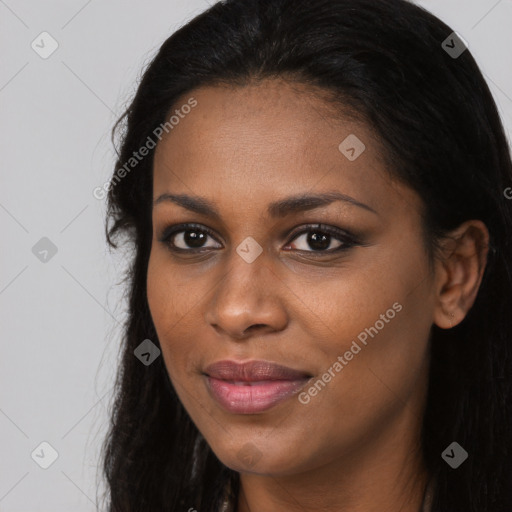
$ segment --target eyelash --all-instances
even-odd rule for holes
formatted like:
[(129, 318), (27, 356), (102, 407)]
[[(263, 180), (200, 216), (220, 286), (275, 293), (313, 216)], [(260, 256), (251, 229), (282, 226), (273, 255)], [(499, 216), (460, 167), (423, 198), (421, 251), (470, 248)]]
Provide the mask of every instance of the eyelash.
[[(346, 251), (361, 243), (353, 235), (338, 228), (321, 224), (305, 225), (301, 231), (297, 231), (291, 234), (292, 238), (287, 244), (288, 245), (298, 238), (301, 235), (313, 232), (330, 235), (343, 243), (338, 248), (327, 250), (307, 251), (296, 249), (296, 251), (307, 253), (312, 253), (318, 255), (326, 255)], [(186, 253), (191, 254), (204, 252), (210, 250), (210, 248), (198, 248), (184, 249), (176, 247), (171, 240), (174, 235), (188, 231), (198, 231), (205, 233), (219, 243), (213, 231), (202, 225), (190, 223), (191, 224), (181, 224), (167, 227), (162, 233), (159, 239), (170, 251), (181, 254)]]

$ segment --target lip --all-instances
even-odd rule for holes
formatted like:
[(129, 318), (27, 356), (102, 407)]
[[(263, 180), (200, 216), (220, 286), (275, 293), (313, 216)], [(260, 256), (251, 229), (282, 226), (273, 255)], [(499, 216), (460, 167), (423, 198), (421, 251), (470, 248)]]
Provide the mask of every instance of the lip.
[(239, 414), (253, 414), (265, 411), (296, 394), (312, 377), (309, 373), (291, 368), (268, 361), (254, 360), (242, 363), (229, 360), (223, 360), (210, 365), (204, 370), (207, 386), (213, 398), (228, 412)]

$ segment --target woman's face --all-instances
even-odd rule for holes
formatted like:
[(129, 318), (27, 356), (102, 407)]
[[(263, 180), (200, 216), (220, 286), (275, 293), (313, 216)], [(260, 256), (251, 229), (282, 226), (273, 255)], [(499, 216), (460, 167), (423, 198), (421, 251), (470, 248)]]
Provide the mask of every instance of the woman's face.
[[(339, 461), (354, 461), (388, 450), (390, 458), (419, 433), (428, 377), (428, 340), (436, 299), (422, 236), (419, 197), (406, 186), (389, 180), (378, 144), (367, 125), (328, 115), (324, 101), (282, 81), (269, 80), (242, 88), (203, 87), (190, 94), (198, 103), (193, 109), (182, 109), (179, 120), (157, 146), (154, 163), (153, 239), (147, 278), (148, 301), (169, 376), (186, 410), (220, 460), (236, 471), (286, 476)], [(169, 235), (169, 227), (185, 224)], [(188, 95), (175, 108), (188, 103)]]

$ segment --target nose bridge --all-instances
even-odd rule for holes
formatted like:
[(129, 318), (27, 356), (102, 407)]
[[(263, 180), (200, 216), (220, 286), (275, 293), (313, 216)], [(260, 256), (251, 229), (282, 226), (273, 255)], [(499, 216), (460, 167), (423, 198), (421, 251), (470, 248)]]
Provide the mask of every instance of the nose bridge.
[(239, 304), (243, 308), (251, 308), (256, 306), (260, 303), (263, 296), (268, 296), (265, 289), (268, 285), (270, 271), (267, 266), (263, 253), (255, 257), (254, 249), (244, 241), (236, 249), (234, 248), (229, 256), (229, 260), (227, 264), (227, 271), (224, 278), (219, 285), (218, 293), (216, 298), (218, 302)]
[(271, 272), (262, 249), (260, 252), (250, 240), (244, 240), (238, 247), (234, 247), (228, 258), (225, 274), (212, 297), (208, 306), (207, 319), (210, 324), (227, 332), (234, 337), (240, 337), (250, 326), (269, 326), (273, 329), (280, 329), (286, 320), (284, 310), (277, 294), (276, 281), (275, 275)]

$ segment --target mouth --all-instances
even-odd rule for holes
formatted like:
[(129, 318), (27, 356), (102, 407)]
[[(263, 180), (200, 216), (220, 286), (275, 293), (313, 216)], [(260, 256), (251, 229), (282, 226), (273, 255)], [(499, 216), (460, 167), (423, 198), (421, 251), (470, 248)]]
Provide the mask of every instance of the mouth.
[(300, 391), (312, 377), (308, 372), (297, 370), (271, 362), (254, 360), (244, 363), (238, 363), (234, 361), (224, 360), (208, 366), (203, 373), (210, 394), (225, 411), (237, 414), (254, 414), (263, 412), (291, 397)]

